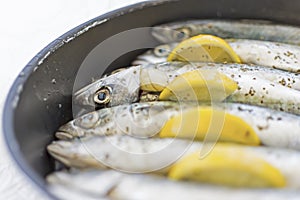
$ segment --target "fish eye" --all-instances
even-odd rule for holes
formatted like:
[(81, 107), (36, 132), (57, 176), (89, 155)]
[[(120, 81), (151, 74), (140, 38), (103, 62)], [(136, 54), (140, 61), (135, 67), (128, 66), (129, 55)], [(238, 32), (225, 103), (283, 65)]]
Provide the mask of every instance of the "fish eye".
[(179, 29), (174, 32), (174, 36), (176, 39), (176, 40), (180, 41), (189, 37), (190, 35), (190, 30), (187, 28), (181, 28), (183, 29)]
[(106, 86), (104, 87), (103, 87), (96, 92), (94, 96), (94, 102), (101, 105), (106, 104), (108, 104), (111, 100), (111, 88)]
[(158, 57), (162, 57), (166, 56), (170, 53), (170, 49), (171, 50), (169, 45), (161, 45), (155, 48), (154, 49), (154, 54)]

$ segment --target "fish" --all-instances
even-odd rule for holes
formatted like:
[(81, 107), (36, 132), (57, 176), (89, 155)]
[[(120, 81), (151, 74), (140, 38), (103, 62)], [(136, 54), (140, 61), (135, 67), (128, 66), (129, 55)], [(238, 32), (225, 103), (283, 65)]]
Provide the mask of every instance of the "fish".
[(164, 139), (158, 138), (149, 139), (137, 138), (126, 135), (118, 134), (117, 135), (97, 136), (77, 138), (68, 141), (64, 140), (53, 141), (50, 145), (47, 146), (47, 150), (50, 154), (53, 157), (67, 166), (82, 169), (88, 168), (101, 169), (105, 169), (112, 168), (120, 171), (132, 173), (146, 173), (154, 171), (157, 171), (161, 173), (166, 173), (168, 166), (175, 161), (188, 149), (195, 151), (201, 146), (196, 144), (192, 148), (187, 148), (191, 145), (191, 141), (185, 140), (176, 140), (168, 138)]
[(300, 193), (295, 189), (252, 189), (242, 188), (236, 189), (228, 187), (189, 182), (174, 182), (163, 177), (151, 174), (129, 174), (120, 172), (113, 170), (86, 170), (84, 171), (74, 170), (69, 171), (60, 171), (49, 174), (46, 178), (48, 184), (47, 189), (61, 199), (70, 199), (69, 194), (79, 194), (85, 197), (84, 199), (128, 199), (132, 200), (149, 199), (189, 199), (193, 200), (199, 199), (210, 199), (239, 200), (241, 199), (250, 200), (254, 199), (259, 200), (268, 200), (266, 199), (279, 200), (284, 199), (295, 200), (300, 198)]
[[(251, 66), (243, 64), (228, 64), (206, 63), (193, 63), (169, 62), (156, 64), (149, 64), (145, 66), (134, 66), (122, 71), (113, 74), (98, 80), (86, 86), (75, 93), (73, 98), (74, 104), (78, 105), (86, 113), (96, 110), (98, 106), (103, 107), (110, 107), (124, 104), (128, 104), (139, 101), (140, 97), (140, 92), (146, 86), (152, 86), (153, 91), (160, 92), (169, 85), (177, 77), (187, 72), (198, 70), (207, 70), (213, 72), (218, 72), (225, 75), (238, 84), (238, 89), (228, 97), (227, 102), (236, 102), (268, 107), (277, 110), (284, 111), (296, 114), (300, 114), (299, 74), (290, 73), (280, 70), (272, 69), (256, 66)], [(99, 100), (99, 93), (102, 98), (103, 94), (107, 94), (105, 101)]]
[[(157, 134), (167, 119), (173, 115), (179, 112), (180, 107), (175, 102), (156, 101), (158, 102), (148, 102), (128, 104), (110, 107), (97, 110), (78, 117), (71, 121), (63, 125), (56, 131), (55, 136), (60, 139), (65, 140), (70, 140), (79, 137), (98, 135), (103, 136), (108, 135), (121, 134), (121, 133), (139, 137), (147, 138), (156, 134)], [(182, 110), (185, 106), (181, 106)]]
[[(275, 42), (254, 40), (242, 39), (228, 39), (226, 40), (233, 50), (241, 60), (245, 64), (252, 64), (271, 68), (284, 70), (289, 72), (300, 73), (300, 46), (293, 45)], [(173, 43), (161, 45), (137, 57), (137, 59), (132, 62), (132, 65), (144, 65), (150, 63), (155, 63), (166, 62), (168, 56), (177, 45), (179, 43)]]
[[(181, 139), (161, 138), (140, 139), (125, 135), (114, 135), (103, 137), (99, 136), (87, 137), (70, 141), (55, 141), (47, 147), (49, 154), (67, 166), (83, 170), (93, 169), (102, 170), (107, 170), (112, 169), (128, 173), (152, 173), (161, 176), (169, 176), (176, 166), (178, 167), (180, 162), (184, 162), (188, 156), (198, 152), (205, 144), (198, 141), (190, 141)], [(218, 149), (221, 150), (221, 155), (224, 151), (224, 159), (234, 159), (235, 165), (238, 165), (242, 162), (247, 162), (248, 156), (254, 157), (257, 162), (246, 165), (247, 169), (242, 170), (250, 170), (255, 169), (255, 164), (260, 165), (262, 161), (267, 163), (272, 168), (277, 170), (283, 176), (285, 183), (284, 188), (300, 188), (298, 169), (300, 162), (300, 154), (297, 150), (260, 146), (249, 146), (227, 143), (217, 143), (208, 156), (203, 158), (204, 161)], [(216, 165), (220, 167), (220, 163), (209, 160), (210, 164), (206, 165), (212, 167)], [(230, 165), (231, 170), (235, 170), (234, 165)], [(199, 158), (192, 163), (198, 162)], [(215, 172), (218, 173), (217, 169)]]
[(215, 35), (222, 38), (228, 38), (249, 39), (270, 41), (277, 42), (288, 43), (298, 45), (300, 44), (300, 28), (295, 26), (288, 25), (276, 24), (270, 21), (254, 20), (211, 20), (199, 19), (197, 20), (189, 20), (185, 21), (173, 22), (156, 26), (152, 28), (152, 36), (160, 42), (165, 43), (178, 42), (193, 36), (201, 34), (208, 34)]
[[(251, 127), (260, 140), (263, 145), (276, 147), (289, 148), (300, 150), (300, 123), (299, 116), (262, 107), (248, 105), (235, 103), (222, 103), (210, 105), (204, 105), (180, 104), (172, 102), (157, 101), (159, 102), (151, 102), (135, 103), (127, 105), (123, 105), (97, 110), (79, 117), (61, 126), (56, 132), (56, 137), (62, 140), (70, 140), (76, 138), (99, 135), (97, 136), (123, 135), (122, 134), (144, 139), (157, 136), (168, 121), (173, 117), (180, 115), (186, 111), (201, 108), (211, 107), (215, 110), (222, 110), (229, 114), (240, 118)], [(237, 124), (232, 123), (231, 126), (237, 126)], [(201, 125), (198, 126), (205, 126), (205, 124)], [(219, 120), (217, 117), (215, 120)]]

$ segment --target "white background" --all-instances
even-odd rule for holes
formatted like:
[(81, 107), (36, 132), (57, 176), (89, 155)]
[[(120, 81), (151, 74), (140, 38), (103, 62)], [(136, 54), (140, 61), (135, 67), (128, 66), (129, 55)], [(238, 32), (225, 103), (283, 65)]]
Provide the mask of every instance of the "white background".
[(1, 114), (0, 119), (1, 120), (0, 131), (0, 200), (4, 199), (8, 200), (12, 199), (21, 200), (25, 199), (30, 200), (36, 199), (40, 200), (45, 199), (38, 191), (21, 173), (11, 160), (8, 154), (4, 143), (2, 131), (2, 112), (5, 99), (11, 85), (18, 74), (31, 58), (48, 44), (67, 31), (84, 22), (114, 9), (134, 3), (142, 1), (140, 0), (50, 0), (28, 0), (24, 1), (20, 0), (9, 0), (4, 3), (1, 0), (0, 13), (0, 55), (1, 60), (0, 73), (0, 92), (1, 90), (0, 101)]

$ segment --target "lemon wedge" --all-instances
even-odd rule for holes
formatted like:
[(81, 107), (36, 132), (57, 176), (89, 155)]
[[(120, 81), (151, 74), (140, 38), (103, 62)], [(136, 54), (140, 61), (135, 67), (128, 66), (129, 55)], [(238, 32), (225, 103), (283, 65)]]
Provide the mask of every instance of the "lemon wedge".
[(250, 145), (260, 145), (260, 140), (256, 133), (249, 124), (239, 117), (232, 115), (228, 113), (223, 110), (215, 108), (208, 106), (198, 106), (198, 107), (191, 109), (186, 110), (179, 114), (171, 118), (166, 122), (161, 130), (160, 129), (159, 135), (161, 138), (170, 137), (176, 137), (180, 138), (202, 140), (209, 134), (213, 134), (218, 136), (220, 141), (232, 142)]
[(286, 182), (284, 177), (279, 170), (261, 158), (238, 145), (233, 145), (217, 144), (213, 150), (204, 159), (199, 159), (200, 152), (193, 153), (184, 157), (172, 166), (169, 171), (168, 176), (170, 179), (177, 180), (189, 180), (236, 187), (248, 187), (257, 188), (274, 187), (278, 188), (286, 186)]
[(241, 63), (241, 60), (226, 41), (218, 37), (211, 35), (198, 35), (185, 40), (178, 44), (172, 51), (169, 55), (167, 59), (169, 61), (175, 61), (196, 62), (206, 62), (229, 63)]
[(212, 69), (213, 70), (205, 70), (200, 69), (187, 72), (178, 76), (161, 91), (159, 98), (159, 100), (187, 101), (222, 101), (234, 92), (238, 88), (238, 84), (233, 80), (224, 74)]

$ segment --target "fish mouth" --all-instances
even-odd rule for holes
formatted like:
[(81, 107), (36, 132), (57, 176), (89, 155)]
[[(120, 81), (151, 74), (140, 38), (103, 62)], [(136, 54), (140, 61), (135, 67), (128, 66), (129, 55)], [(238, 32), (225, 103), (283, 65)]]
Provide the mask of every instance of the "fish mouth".
[(71, 140), (75, 138), (74, 134), (71, 134), (74, 132), (74, 128), (72, 123), (68, 123), (66, 124), (65, 124), (59, 127), (60, 128), (56, 131), (55, 136), (57, 138), (61, 140)]
[(61, 130), (60, 130), (55, 133), (55, 137), (61, 140), (70, 140), (74, 139), (74, 136), (68, 132)]
[(68, 123), (61, 126), (55, 133), (56, 138), (57, 138), (61, 140), (73, 140), (73, 139), (82, 137), (86, 134), (83, 133), (85, 132), (81, 130), (79, 126), (78, 128), (75, 123), (77, 123), (74, 121), (72, 121)]
[(78, 138), (83, 137), (85, 134), (85, 132), (83, 131), (78, 127), (72, 123), (68, 123), (60, 127), (55, 133), (56, 138), (61, 140), (68, 141)]

